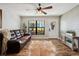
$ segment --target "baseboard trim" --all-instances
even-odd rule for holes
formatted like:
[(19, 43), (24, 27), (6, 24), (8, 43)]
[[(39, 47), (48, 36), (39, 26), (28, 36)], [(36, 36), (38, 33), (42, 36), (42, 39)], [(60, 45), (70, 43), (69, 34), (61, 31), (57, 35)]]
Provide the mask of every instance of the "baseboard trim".
[(50, 40), (57, 39), (59, 38), (31, 38), (34, 40)]
[(60, 39), (58, 38), (47, 38), (50, 39)]

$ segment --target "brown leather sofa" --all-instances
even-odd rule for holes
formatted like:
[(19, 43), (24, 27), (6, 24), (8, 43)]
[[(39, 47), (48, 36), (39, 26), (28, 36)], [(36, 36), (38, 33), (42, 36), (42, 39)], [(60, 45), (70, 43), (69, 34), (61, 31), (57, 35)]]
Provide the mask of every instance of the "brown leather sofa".
[(11, 37), (9, 41), (7, 43), (7, 53), (12, 53), (19, 52), (31, 39), (31, 34), (26, 33), (22, 30), (18, 29), (19, 30), (12, 30), (10, 31), (11, 35)]

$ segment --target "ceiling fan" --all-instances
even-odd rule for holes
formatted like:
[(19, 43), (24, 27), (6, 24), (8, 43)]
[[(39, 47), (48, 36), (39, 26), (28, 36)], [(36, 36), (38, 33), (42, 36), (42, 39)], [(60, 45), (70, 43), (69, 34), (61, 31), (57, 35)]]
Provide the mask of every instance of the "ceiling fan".
[(39, 11), (43, 13), (43, 14), (47, 14), (47, 12), (43, 11), (47, 9), (52, 9), (53, 7), (52, 6), (42, 7), (40, 3), (38, 5), (38, 8), (36, 9), (39, 13)]
[(45, 10), (54, 8), (52, 6), (42, 7), (41, 3), (38, 3), (38, 7), (34, 9), (26, 9), (29, 10), (37, 10), (35, 11), (40, 12), (46, 15), (48, 13), (43, 10)]

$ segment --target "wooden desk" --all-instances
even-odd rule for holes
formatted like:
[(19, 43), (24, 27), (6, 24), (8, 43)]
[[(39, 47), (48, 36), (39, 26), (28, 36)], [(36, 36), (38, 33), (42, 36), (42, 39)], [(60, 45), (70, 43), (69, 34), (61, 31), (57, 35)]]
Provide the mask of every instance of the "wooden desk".
[(79, 52), (79, 38), (78, 36), (74, 36), (76, 37), (73, 37), (73, 39), (78, 41), (77, 44), (78, 42), (78, 48), (77, 48)]

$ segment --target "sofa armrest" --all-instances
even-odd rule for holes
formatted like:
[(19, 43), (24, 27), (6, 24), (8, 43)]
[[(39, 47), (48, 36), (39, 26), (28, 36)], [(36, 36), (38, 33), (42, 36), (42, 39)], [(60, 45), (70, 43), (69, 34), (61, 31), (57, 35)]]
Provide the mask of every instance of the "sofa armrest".
[(19, 52), (20, 50), (20, 43), (16, 40), (9, 40), (7, 43), (7, 52)]

